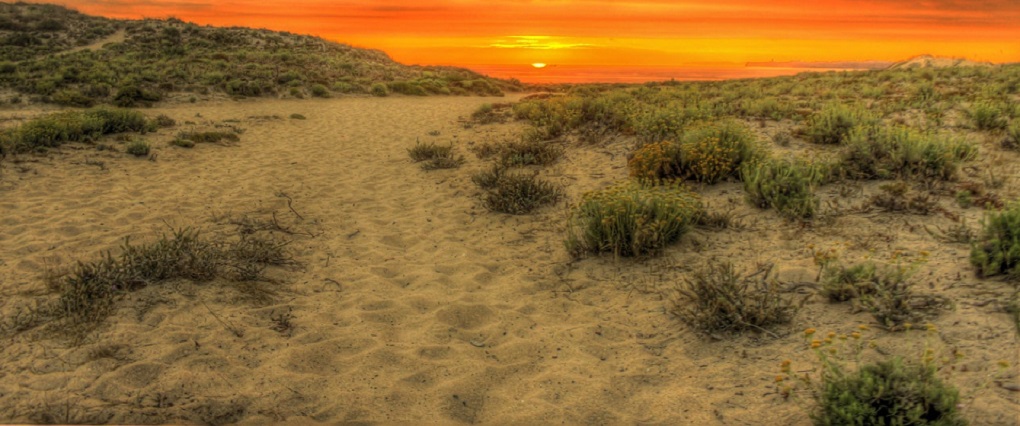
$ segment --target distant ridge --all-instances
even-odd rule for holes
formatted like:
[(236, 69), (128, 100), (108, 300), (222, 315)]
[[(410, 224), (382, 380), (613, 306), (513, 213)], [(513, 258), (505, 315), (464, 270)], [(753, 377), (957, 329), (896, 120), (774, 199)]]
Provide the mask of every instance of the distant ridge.
[(904, 61), (898, 62), (888, 67), (888, 69), (932, 68), (972, 67), (990, 67), (994, 65), (989, 62), (981, 62), (973, 61), (963, 58), (958, 58), (938, 57), (930, 55), (920, 55)]
[(217, 95), (235, 97), (327, 97), (343, 94), (469, 95), (500, 96), (505, 91), (521, 90), (522, 85), (516, 81), (491, 78), (463, 68), (430, 66), (411, 66), (397, 63), (382, 51), (355, 47), (310, 36), (250, 28), (202, 26), (177, 19), (116, 20), (86, 15), (57, 5), (18, 3), (0, 3), (0, 88), (8, 91), (0, 96), (0, 103), (38, 102), (87, 107), (99, 103), (110, 103), (121, 106), (147, 105), (171, 97), (195, 100)]
[(844, 61), (822, 62), (792, 61), (779, 62), (773, 61), (767, 62), (746, 62), (745, 67), (774, 68), (793, 68), (816, 69), (835, 69), (858, 70), (875, 70), (886, 69), (895, 63), (887, 61)]

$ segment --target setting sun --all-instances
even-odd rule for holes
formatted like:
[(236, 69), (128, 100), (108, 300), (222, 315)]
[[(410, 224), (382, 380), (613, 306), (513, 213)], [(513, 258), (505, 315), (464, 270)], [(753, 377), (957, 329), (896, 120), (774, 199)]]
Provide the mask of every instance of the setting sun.
[(531, 63), (532, 67), (539, 69), (544, 68), (547, 66), (545, 63), (537, 62), (539, 63)]

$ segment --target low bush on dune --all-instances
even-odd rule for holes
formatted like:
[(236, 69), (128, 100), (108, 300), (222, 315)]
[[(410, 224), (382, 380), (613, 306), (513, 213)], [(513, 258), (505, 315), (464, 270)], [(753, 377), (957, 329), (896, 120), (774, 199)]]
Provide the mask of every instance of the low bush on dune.
[(4, 132), (3, 142), (6, 146), (5, 150), (14, 153), (33, 151), (54, 147), (70, 142), (91, 142), (103, 135), (131, 131), (143, 133), (152, 130), (152, 126), (143, 114), (135, 111), (119, 109), (100, 108), (83, 111), (72, 111), (56, 113), (37, 118)]
[(729, 121), (700, 125), (687, 131), (681, 139), (675, 142), (669, 141), (644, 145), (635, 152), (628, 164), (631, 176), (641, 179), (685, 179), (712, 184), (728, 178), (739, 179), (741, 166), (759, 161), (764, 157), (764, 151), (745, 126)]
[(975, 129), (988, 131), (993, 130), (1001, 130), (1007, 128), (1007, 119), (1008, 113), (1004, 105), (990, 101), (978, 101), (973, 104), (965, 111)]
[(202, 132), (192, 131), (180, 132), (177, 136), (178, 140), (190, 141), (194, 143), (218, 143), (223, 141), (232, 142), (238, 142), (240, 139), (236, 133), (223, 131), (204, 131)]
[(1020, 202), (1014, 202), (1005, 209), (999, 212), (990, 213), (984, 221), (983, 230), (978, 241), (972, 246), (970, 260), (980, 277), (986, 277), (998, 275), (1006, 275), (1014, 279), (1020, 276)]
[(743, 167), (741, 174), (748, 200), (754, 205), (760, 208), (774, 208), (781, 214), (790, 218), (805, 219), (814, 217), (820, 202), (814, 194), (814, 188), (825, 180), (828, 172), (826, 167), (810, 163), (803, 160), (777, 160), (771, 159)]
[(629, 181), (610, 188), (585, 194), (579, 204), (572, 210), (568, 225), (567, 248), (569, 252), (578, 257), (589, 254), (612, 253), (617, 256), (637, 256), (656, 253), (685, 234), (696, 221), (701, 212), (701, 206), (697, 196), (684, 186), (675, 183), (651, 186)]
[(483, 200), (484, 206), (491, 211), (518, 215), (530, 213), (539, 208), (553, 203), (562, 196), (562, 191), (551, 183), (538, 178), (535, 174), (508, 172), (504, 170), (494, 169), (493, 171), (485, 172), (475, 176), (473, 180), (486, 190)]
[(831, 104), (810, 116), (803, 132), (808, 141), (817, 144), (839, 144), (845, 142), (854, 128), (863, 125), (871, 124), (875, 120), (860, 110), (840, 104)]
[(950, 180), (954, 178), (962, 162), (972, 159), (977, 152), (974, 146), (964, 141), (928, 133), (924, 133), (904, 127), (871, 127), (857, 127), (848, 135), (847, 148), (841, 160), (840, 167), (849, 177), (860, 179), (892, 179), (890, 178), (937, 180)]
[(129, 154), (139, 157), (145, 156), (150, 153), (150, 145), (146, 142), (142, 140), (137, 140), (127, 144), (125, 151)]

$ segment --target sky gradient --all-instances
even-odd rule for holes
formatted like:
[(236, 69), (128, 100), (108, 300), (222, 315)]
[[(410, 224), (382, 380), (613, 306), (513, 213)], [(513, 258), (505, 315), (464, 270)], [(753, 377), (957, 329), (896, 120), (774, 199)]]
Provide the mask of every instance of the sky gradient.
[[(443, 0), (424, 2), (385, 0), (290, 0), (241, 0), (219, 1), (191, 0), (55, 0), (85, 13), (118, 18), (164, 18), (170, 16), (201, 24), (254, 27), (316, 35), (339, 42), (386, 51), (396, 60), (408, 64), (467, 66), (504, 78), (518, 69), (526, 81), (554, 80), (567, 69), (587, 71), (582, 79), (640, 74), (640, 70), (688, 69), (705, 71), (743, 68), (746, 62), (793, 61), (896, 61), (923, 54), (996, 62), (1020, 62), (1020, 0), (820, 0), (808, 3), (801, 0), (633, 1), (582, 0)], [(551, 65), (543, 70), (527, 69), (535, 61)]]

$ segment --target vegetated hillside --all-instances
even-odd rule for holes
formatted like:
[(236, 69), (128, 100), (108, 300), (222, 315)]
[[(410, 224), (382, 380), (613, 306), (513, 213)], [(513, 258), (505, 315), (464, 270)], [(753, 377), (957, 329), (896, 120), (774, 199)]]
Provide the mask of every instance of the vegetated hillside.
[(493, 79), (461, 68), (409, 66), (397, 63), (381, 51), (357, 48), (310, 36), (245, 28), (222, 28), (196, 25), (176, 19), (115, 20), (89, 16), (54, 5), (16, 3), (0, 5), (0, 86), (15, 92), (4, 101), (18, 103), (28, 100), (74, 106), (88, 106), (98, 103), (111, 103), (121, 106), (145, 105), (162, 99), (170, 93), (188, 92), (200, 95), (218, 92), (237, 97), (282, 96), (299, 97), (329, 97), (336, 93), (370, 93), (381, 97), (392, 92), (412, 95), (501, 95), (503, 90), (515, 90), (521, 86), (518, 82)]

